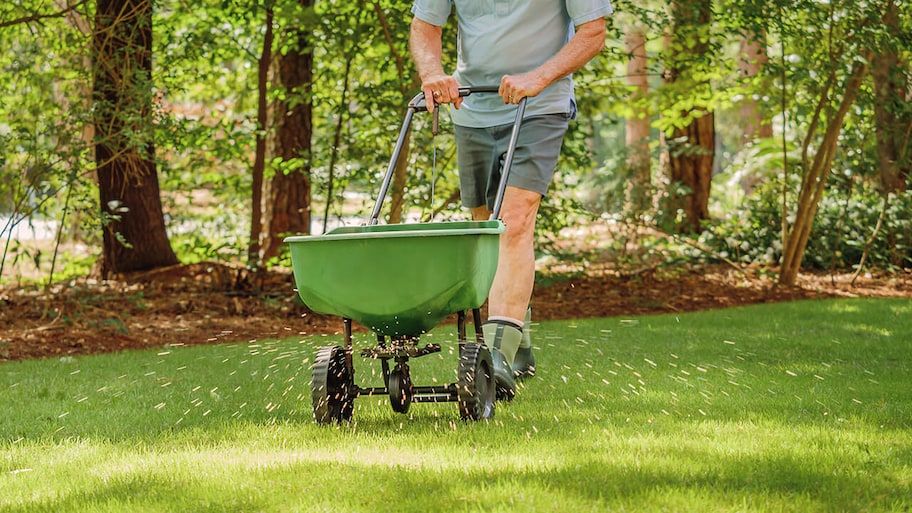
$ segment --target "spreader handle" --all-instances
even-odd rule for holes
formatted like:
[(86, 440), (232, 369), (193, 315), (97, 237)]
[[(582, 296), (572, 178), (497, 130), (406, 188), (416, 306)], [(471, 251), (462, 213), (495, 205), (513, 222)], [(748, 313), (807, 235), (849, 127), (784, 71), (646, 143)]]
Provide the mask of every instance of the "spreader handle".
[[(389, 190), (395, 168), (406, 141), (414, 113), (427, 110), (424, 92), (420, 92), (414, 96), (408, 104), (408, 109), (403, 123), (374, 207), (368, 225), (378, 225), (383, 202)], [(525, 96), (519, 102), (508, 149), (505, 158), (491, 219), (499, 219), (505, 191), (510, 170), (527, 101)], [(475, 93), (495, 93), (499, 92), (499, 86), (492, 85), (490, 86), (464, 86), (459, 88), (459, 96), (463, 97)]]
[[(468, 96), (474, 93), (497, 93), (499, 90), (499, 86), (462, 86), (458, 88), (459, 96), (462, 97)], [(408, 104), (409, 109), (413, 109), (416, 111), (427, 111), (426, 99), (426, 95), (422, 92), (417, 93)]]

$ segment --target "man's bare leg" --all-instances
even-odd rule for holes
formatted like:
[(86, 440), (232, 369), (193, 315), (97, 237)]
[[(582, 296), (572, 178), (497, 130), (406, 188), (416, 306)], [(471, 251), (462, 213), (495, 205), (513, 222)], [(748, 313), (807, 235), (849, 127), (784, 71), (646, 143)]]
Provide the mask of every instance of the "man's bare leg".
[[(490, 347), (496, 347), (494, 357), (504, 359), (502, 364), (495, 361), (495, 378), (498, 383), (498, 398), (512, 398), (514, 393), (513, 370), (514, 359), (522, 342), (522, 328), (533, 289), (535, 268), (534, 257), (534, 228), (541, 195), (531, 191), (507, 186), (500, 215), (506, 227), (500, 238), (498, 266), (488, 298), (488, 321), (485, 325), (485, 339)], [(489, 219), (491, 213), (485, 206), (471, 209), (475, 220)], [(515, 327), (509, 329), (489, 321), (505, 322)], [(529, 362), (523, 360), (524, 366)]]
[[(508, 186), (505, 192), (501, 216), (506, 228), (500, 239), (499, 258), (498, 266), (489, 296), (488, 317), (501, 317), (523, 321), (525, 317), (533, 289), (535, 268), (534, 255), (534, 230), (537, 214), (541, 199), (541, 195), (535, 192)], [(486, 219), (490, 217), (490, 212), (485, 206), (472, 209), (474, 219)]]

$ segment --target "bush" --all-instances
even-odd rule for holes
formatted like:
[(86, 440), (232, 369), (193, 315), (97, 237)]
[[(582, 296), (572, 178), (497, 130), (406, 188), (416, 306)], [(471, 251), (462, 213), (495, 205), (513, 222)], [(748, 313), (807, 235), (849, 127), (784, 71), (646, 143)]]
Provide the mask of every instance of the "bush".
[[(884, 197), (869, 184), (860, 187), (842, 189), (830, 187), (821, 200), (803, 260), (803, 269), (848, 269), (857, 267), (884, 207)], [(744, 199), (741, 205), (713, 224), (701, 238), (703, 243), (721, 255), (741, 263), (776, 264), (782, 256), (782, 227), (781, 187), (769, 181)], [(901, 194), (890, 196), (881, 227), (871, 244), (866, 265), (892, 271), (912, 265), (912, 220), (909, 215), (912, 210), (912, 189)]]

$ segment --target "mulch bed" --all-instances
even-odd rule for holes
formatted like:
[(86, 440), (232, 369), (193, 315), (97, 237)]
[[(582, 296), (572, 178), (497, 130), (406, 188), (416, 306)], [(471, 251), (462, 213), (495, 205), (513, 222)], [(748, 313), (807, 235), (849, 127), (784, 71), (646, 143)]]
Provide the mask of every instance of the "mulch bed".
[[(246, 341), (280, 337), (338, 333), (341, 329), (340, 319), (310, 312), (295, 298), (291, 273), (279, 271), (254, 275), (243, 269), (212, 263), (168, 267), (104, 282), (82, 279), (45, 290), (0, 289), (0, 361), (78, 355), (154, 347)], [(834, 297), (912, 297), (912, 272), (886, 277), (864, 276), (851, 285), (848, 275), (802, 275), (797, 287), (779, 287), (768, 274), (754, 269), (737, 270), (726, 265), (705, 268), (667, 271), (648, 270), (625, 274), (605, 272), (543, 280), (535, 288), (532, 305), (536, 320), (637, 315), (717, 309), (750, 304)]]

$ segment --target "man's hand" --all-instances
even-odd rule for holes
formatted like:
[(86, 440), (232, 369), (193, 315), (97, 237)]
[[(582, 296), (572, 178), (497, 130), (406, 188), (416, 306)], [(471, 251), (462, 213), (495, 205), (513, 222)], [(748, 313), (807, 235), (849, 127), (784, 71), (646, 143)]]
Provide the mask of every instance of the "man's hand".
[(428, 112), (432, 113), (436, 105), (440, 104), (451, 103), (458, 109), (461, 104), (463, 98), (459, 96), (459, 85), (456, 80), (451, 76), (442, 74), (429, 77), (425, 80), (423, 80), (421, 88), (425, 96)]
[(441, 61), (441, 44), (442, 28), (423, 21), (414, 17), (411, 24), (409, 45), (411, 54), (422, 82), (421, 87), (426, 99), (427, 110), (432, 113), (437, 104), (452, 103), (458, 108), (463, 100), (459, 95), (459, 85), (453, 77), (443, 72)]
[(518, 75), (506, 75), (502, 77), (498, 93), (503, 99), (505, 104), (518, 104), (522, 98), (538, 96), (549, 83), (541, 79), (541, 75), (535, 71)]
[(606, 24), (604, 19), (600, 18), (577, 26), (574, 36), (558, 53), (536, 69), (520, 75), (505, 75), (502, 80), (498, 91), (505, 103), (512, 104), (518, 103), (523, 97), (533, 97), (539, 94), (551, 83), (580, 69), (604, 48), (606, 33)]

